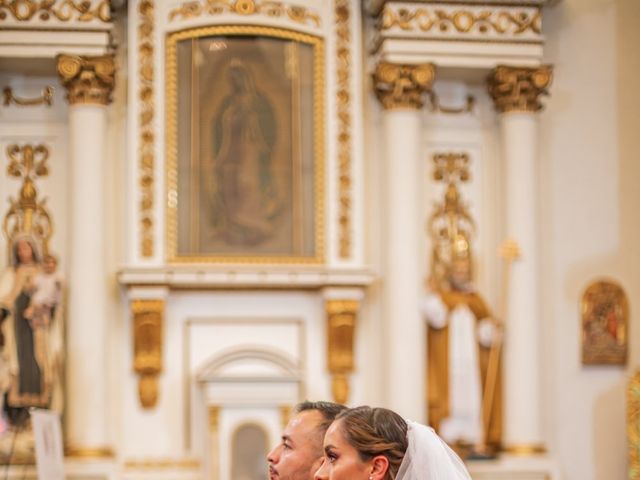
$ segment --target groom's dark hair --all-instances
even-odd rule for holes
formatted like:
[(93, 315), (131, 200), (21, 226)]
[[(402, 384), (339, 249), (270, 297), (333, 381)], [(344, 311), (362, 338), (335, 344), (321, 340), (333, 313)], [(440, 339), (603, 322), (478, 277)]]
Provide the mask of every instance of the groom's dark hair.
[(319, 432), (324, 438), (324, 435), (331, 424), (340, 413), (348, 409), (346, 406), (337, 403), (325, 401), (304, 401), (295, 406), (295, 414), (307, 411), (317, 410), (322, 415), (323, 420), (318, 427)]

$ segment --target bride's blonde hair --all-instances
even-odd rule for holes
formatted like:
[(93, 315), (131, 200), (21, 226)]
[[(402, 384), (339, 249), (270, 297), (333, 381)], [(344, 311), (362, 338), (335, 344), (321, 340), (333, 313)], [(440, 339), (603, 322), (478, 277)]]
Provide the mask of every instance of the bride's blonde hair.
[(385, 456), (389, 462), (389, 467), (385, 476), (384, 480), (394, 480), (398, 472), (408, 446), (407, 433), (407, 423), (402, 417), (390, 410), (383, 408), (373, 408), (366, 406), (361, 406), (344, 411), (336, 417), (336, 422), (340, 421), (340, 428), (348, 443), (357, 450), (361, 459), (365, 461), (379, 455)]

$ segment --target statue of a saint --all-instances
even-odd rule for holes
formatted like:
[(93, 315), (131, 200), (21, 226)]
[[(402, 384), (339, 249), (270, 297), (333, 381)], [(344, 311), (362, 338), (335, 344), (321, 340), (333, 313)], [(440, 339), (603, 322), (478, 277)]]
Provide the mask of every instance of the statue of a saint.
[(19, 424), (27, 418), (26, 410), (31, 407), (51, 408), (54, 391), (60, 392), (59, 381), (62, 365), (62, 318), (60, 304), (62, 297), (63, 282), (57, 271), (57, 260), (49, 254), (41, 263), (36, 243), (31, 237), (23, 235), (15, 239), (12, 250), (12, 265), (0, 274), (0, 316), (4, 337), (1, 360), (6, 367), (3, 381), (4, 407), (11, 424)]
[[(499, 324), (492, 317), (487, 305), (474, 288), (472, 281), (472, 261), (469, 243), (465, 235), (459, 234), (452, 239), (450, 263), (439, 286), (432, 281), (422, 305), (422, 311), (428, 323), (428, 421), (444, 440), (464, 454), (495, 452), (501, 441), (501, 377), (497, 353), (491, 351), (499, 340)], [(494, 373), (488, 375), (492, 368)]]

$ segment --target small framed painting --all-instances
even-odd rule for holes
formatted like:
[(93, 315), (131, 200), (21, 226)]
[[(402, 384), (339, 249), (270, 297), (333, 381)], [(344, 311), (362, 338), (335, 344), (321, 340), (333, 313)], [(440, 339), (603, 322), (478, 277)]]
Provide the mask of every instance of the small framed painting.
[(629, 308), (626, 294), (620, 285), (610, 280), (600, 280), (592, 283), (584, 291), (581, 302), (582, 332), (582, 362), (586, 365), (626, 365), (628, 350), (628, 342)]

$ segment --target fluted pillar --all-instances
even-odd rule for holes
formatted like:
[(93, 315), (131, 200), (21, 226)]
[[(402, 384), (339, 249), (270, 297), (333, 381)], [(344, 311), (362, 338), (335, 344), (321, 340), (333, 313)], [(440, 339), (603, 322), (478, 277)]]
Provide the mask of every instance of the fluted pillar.
[(552, 72), (551, 67), (525, 68), (498, 66), (489, 77), (489, 90), (500, 116), (501, 141), (506, 183), (506, 232), (512, 255), (517, 247), (517, 258), (512, 264), (506, 305), (504, 357), (505, 391), (504, 445), (507, 451), (524, 454), (544, 451), (541, 420), (540, 363), (540, 317), (538, 237), (539, 231), (537, 206), (540, 198), (537, 188), (538, 170), (538, 121), (536, 113), (541, 110), (540, 96), (547, 93), (547, 87), (551, 84)]
[(384, 202), (385, 234), (384, 289), (385, 315), (384, 319), (385, 379), (385, 404), (407, 418), (423, 420), (425, 416), (425, 393), (424, 376), (416, 371), (416, 365), (422, 365), (424, 357), (424, 327), (418, 308), (421, 286), (421, 266), (419, 261), (419, 243), (422, 238), (422, 221), (419, 214), (419, 188), (421, 180), (421, 110), (425, 92), (430, 90), (434, 77), (433, 65), (403, 65), (379, 63), (374, 74), (374, 82), (377, 96), (384, 108)]
[(89, 57), (59, 55), (57, 66), (61, 81), (66, 88), (69, 105), (70, 199), (70, 232), (69, 285), (67, 351), (67, 439), (69, 456), (100, 457), (110, 456), (108, 428), (107, 353), (107, 320), (106, 315), (107, 279), (105, 259), (105, 216), (103, 183), (105, 163), (107, 116), (106, 107), (110, 103), (114, 82), (114, 60), (112, 55)]

